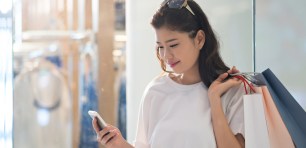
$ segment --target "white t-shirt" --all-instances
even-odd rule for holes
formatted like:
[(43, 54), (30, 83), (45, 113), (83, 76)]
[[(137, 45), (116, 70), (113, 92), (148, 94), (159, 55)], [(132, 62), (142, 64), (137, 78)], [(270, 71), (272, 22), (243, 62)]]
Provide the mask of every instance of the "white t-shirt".
[[(137, 131), (135, 143), (134, 142), (136, 148), (190, 148), (203, 147), (212, 148), (216, 147), (216, 143), (213, 130), (213, 126), (211, 120), (211, 110), (207, 92), (207, 87), (201, 82), (190, 85), (183, 85), (176, 82), (171, 79), (168, 74), (166, 74), (153, 80), (147, 87), (142, 99), (139, 115)], [(245, 92), (244, 91), (243, 85), (229, 89), (221, 98), (223, 110), (230, 126), (234, 134), (241, 133), (244, 137), (244, 126), (243, 103), (242, 97)]]

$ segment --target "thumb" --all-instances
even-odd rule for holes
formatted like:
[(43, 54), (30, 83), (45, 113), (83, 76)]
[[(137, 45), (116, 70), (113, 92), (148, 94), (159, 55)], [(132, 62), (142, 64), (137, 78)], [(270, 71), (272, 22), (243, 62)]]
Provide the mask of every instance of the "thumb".
[(92, 121), (92, 124), (94, 129), (96, 133), (99, 133), (100, 129), (100, 127), (99, 126), (96, 118), (95, 117)]

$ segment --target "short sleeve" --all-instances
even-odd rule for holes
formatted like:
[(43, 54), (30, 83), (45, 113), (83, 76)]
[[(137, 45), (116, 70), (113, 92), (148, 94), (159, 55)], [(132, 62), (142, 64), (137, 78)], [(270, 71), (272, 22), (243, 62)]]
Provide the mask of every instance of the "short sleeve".
[(243, 99), (243, 95), (245, 94), (243, 86), (243, 83), (242, 85), (235, 87), (231, 89), (225, 94), (224, 98), (223, 98), (225, 103), (222, 105), (225, 105), (225, 110), (224, 110), (226, 118), (227, 118), (228, 122), (229, 125), (234, 135), (241, 134), (244, 136), (245, 136), (244, 125), (244, 114)]
[(137, 130), (136, 134), (136, 138), (134, 142), (134, 144), (135, 148), (149, 148), (150, 146), (148, 142), (148, 134), (149, 118), (150, 102), (152, 94), (151, 95), (147, 89), (144, 93), (140, 106), (138, 118)]

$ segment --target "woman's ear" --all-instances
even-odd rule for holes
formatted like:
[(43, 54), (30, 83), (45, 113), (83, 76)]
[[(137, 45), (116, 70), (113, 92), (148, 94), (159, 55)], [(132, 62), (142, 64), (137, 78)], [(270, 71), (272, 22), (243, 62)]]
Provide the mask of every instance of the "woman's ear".
[(205, 34), (203, 30), (199, 30), (196, 35), (195, 39), (196, 47), (201, 50), (205, 43)]

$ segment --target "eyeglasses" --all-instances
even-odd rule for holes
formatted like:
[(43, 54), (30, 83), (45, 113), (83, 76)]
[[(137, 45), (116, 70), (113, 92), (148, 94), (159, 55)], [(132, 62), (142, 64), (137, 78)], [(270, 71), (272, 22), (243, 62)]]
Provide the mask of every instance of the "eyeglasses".
[(189, 0), (165, 0), (161, 5), (162, 7), (166, 5), (167, 4), (169, 8), (180, 9), (184, 7), (191, 13), (194, 15), (195, 15), (195, 14), (189, 6), (187, 2)]

